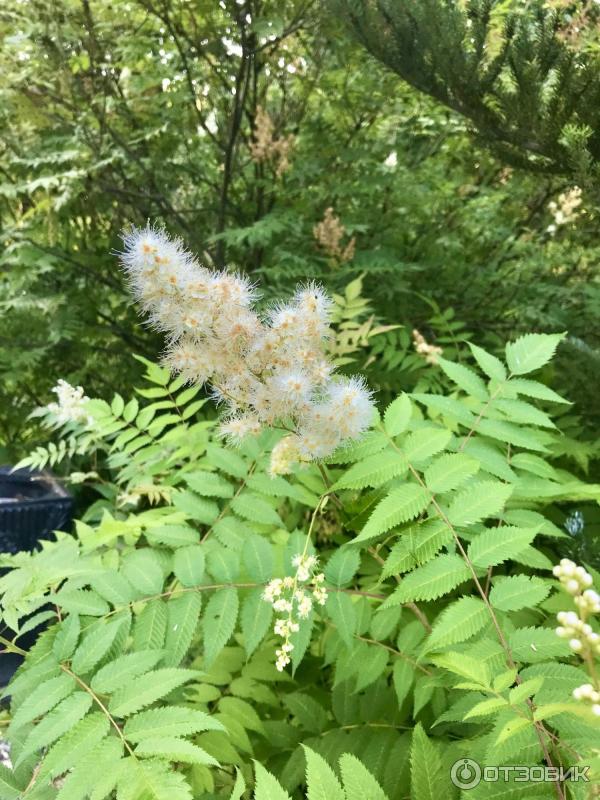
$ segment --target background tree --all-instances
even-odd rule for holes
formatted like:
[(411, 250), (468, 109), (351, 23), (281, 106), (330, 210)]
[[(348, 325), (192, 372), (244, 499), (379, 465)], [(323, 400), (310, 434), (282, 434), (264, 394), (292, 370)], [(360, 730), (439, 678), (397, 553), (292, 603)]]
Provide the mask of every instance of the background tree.
[[(36, 0), (27, 4), (9, 2), (0, 9), (0, 65), (5, 78), (0, 89), (0, 242), (0, 442), (18, 459), (37, 430), (25, 418), (31, 407), (51, 400), (50, 389), (61, 376), (101, 397), (130, 386), (132, 365), (123, 353), (157, 354), (161, 343), (134, 318), (112, 251), (119, 249), (122, 226), (155, 220), (185, 239), (207, 264), (223, 264), (254, 274), (264, 288), (264, 300), (290, 291), (295, 282), (315, 278), (343, 296), (347, 285), (360, 275), (372, 310), (383, 322), (406, 325), (380, 339), (369, 365), (370, 378), (383, 392), (411, 388), (430, 367), (420, 358), (415, 366), (411, 330), (416, 327), (429, 342), (455, 347), (467, 337), (496, 349), (509, 337), (528, 330), (568, 330), (571, 336), (558, 355), (570, 396), (595, 414), (591, 388), (599, 380), (597, 203), (593, 192), (576, 193), (573, 178), (508, 167), (482, 140), (474, 142), (464, 117), (399, 80), (352, 38), (326, 5), (293, 0), (283, 3), (132, 0), (126, 3), (97, 2)], [(584, 52), (595, 52), (591, 31)]]
[(600, 153), (600, 120), (598, 116), (598, 60), (595, 48), (579, 47), (581, 29), (598, 24), (598, 10), (589, 2), (560, 3), (557, 10), (538, 0), (524, 4), (501, 0), (467, 0), (461, 4), (450, 0), (341, 0), (341, 4), (355, 33), (368, 50), (410, 84), (471, 120), (480, 137), (512, 165), (539, 171), (575, 176), (577, 181), (595, 180)]

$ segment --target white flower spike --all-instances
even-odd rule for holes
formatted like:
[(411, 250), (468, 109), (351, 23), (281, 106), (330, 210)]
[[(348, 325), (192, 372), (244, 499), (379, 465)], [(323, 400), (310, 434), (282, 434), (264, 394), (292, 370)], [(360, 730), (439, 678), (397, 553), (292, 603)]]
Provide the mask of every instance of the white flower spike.
[(131, 290), (151, 325), (167, 335), (168, 345), (164, 361), (169, 368), (194, 384), (210, 384), (214, 398), (226, 409), (220, 432), (235, 444), (246, 436), (257, 435), (264, 427), (277, 425), (291, 431), (273, 448), (270, 471), (273, 476), (289, 474), (297, 464), (325, 458), (341, 444), (359, 437), (370, 425), (373, 415), (371, 393), (362, 378), (334, 376), (334, 367), (325, 358), (324, 345), (330, 333), (331, 300), (322, 288), (313, 283), (298, 288), (292, 301), (274, 307), (264, 320), (253, 308), (257, 298), (256, 290), (246, 277), (225, 271), (216, 272), (202, 267), (179, 239), (170, 239), (163, 230), (148, 226), (142, 229), (134, 229), (125, 236), (121, 262), (130, 282)]

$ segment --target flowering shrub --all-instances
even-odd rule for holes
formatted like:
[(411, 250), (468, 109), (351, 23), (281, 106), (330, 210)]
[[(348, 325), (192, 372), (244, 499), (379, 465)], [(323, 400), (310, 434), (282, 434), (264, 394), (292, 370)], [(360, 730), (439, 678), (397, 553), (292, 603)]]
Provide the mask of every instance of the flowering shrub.
[[(283, 476), (272, 464), (283, 442), (301, 440), (307, 413), (355, 383), (331, 373), (300, 402), (265, 404), (259, 427), (233, 447), (223, 444), (222, 429), (233, 419), (255, 413), (254, 396), (290, 368), (276, 362), (277, 352), (249, 378), (245, 372), (254, 343), (271, 336), (278, 313), (297, 308), (301, 298), (261, 319), (251, 307), (252, 290), (237, 276), (199, 273), (244, 301), (234, 315), (215, 288), (190, 302), (166, 288), (161, 306), (132, 266), (128, 268), (145, 311), (169, 334), (168, 364), (186, 341), (194, 358), (188, 371), (173, 378), (168, 369), (147, 363), (148, 384), (127, 400), (85, 402), (94, 425), (70, 420), (63, 430), (96, 455), (101, 447), (114, 479), (96, 479), (102, 495), (71, 534), (60, 533), (35, 553), (1, 557), (0, 590), (4, 648), (26, 658), (11, 684), (7, 734), (12, 746), (13, 770), (0, 770), (0, 797), (119, 798), (130, 800), (226, 797), (291, 798), (432, 800), (460, 797), (450, 775), (452, 764), (468, 757), (483, 765), (550, 766), (551, 781), (526, 787), (510, 775), (499, 786), (482, 781), (467, 797), (592, 798), (592, 783), (564, 780), (558, 767), (585, 766), (591, 782), (598, 773), (597, 595), (591, 584), (600, 578), (590, 567), (559, 560), (565, 506), (600, 499), (600, 487), (580, 481), (559, 458), (565, 444), (552, 419), (566, 401), (530, 375), (550, 361), (561, 336), (529, 335), (507, 345), (504, 362), (472, 344), (477, 371), (439, 356), (439, 367), (454, 387), (450, 392), (402, 394), (378, 414), (363, 436), (332, 449), (308, 453)], [(212, 420), (199, 396), (201, 379), (210, 383), (225, 409), (224, 419)], [(195, 281), (199, 267), (161, 237), (159, 257), (170, 256)], [(234, 403), (222, 390), (235, 374), (243, 375), (244, 402)], [(220, 323), (236, 319), (248, 320), (248, 334), (224, 337)], [(20, 636), (41, 623), (47, 625), (28, 654), (21, 649)], [(176, 325), (191, 312), (203, 321), (194, 335)], [(277, 333), (285, 354), (300, 344)], [(314, 359), (322, 359), (322, 336), (314, 342)]]

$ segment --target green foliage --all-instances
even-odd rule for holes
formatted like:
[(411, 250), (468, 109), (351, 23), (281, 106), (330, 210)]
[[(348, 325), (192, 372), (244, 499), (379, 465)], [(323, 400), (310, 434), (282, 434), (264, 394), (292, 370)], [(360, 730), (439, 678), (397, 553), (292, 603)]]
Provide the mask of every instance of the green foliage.
[[(486, 149), (499, 138), (485, 129), (475, 144), (460, 116), (403, 84), (345, 35), (345, 25), (327, 4), (290, 0), (261, 2), (248, 20), (235, 2), (189, 4), (183, 0), (133, 0), (126, 14), (116, 14), (109, 0), (88, 4), (35, 0), (35, 14), (23, 3), (5, 3), (0, 11), (1, 125), (0, 224), (3, 246), (0, 262), (0, 453), (12, 464), (38, 443), (37, 464), (77, 463), (86, 447), (66, 436), (53, 450), (30, 409), (48, 402), (52, 385), (62, 376), (91, 395), (126, 394), (143, 369), (124, 358), (125, 353), (155, 354), (158, 342), (151, 330), (139, 328), (111, 250), (119, 250), (121, 226), (155, 219), (186, 240), (208, 266), (226, 264), (261, 277), (267, 301), (290, 291), (296, 280), (319, 279), (335, 294), (337, 338), (331, 349), (338, 365), (360, 362), (383, 397), (394, 398), (402, 391), (445, 392), (447, 375), (416, 352), (411, 331), (415, 327), (451, 361), (470, 369), (463, 343), (470, 340), (500, 355), (504, 339), (529, 331), (570, 330), (555, 362), (565, 394), (596, 421), (599, 384), (597, 193), (588, 185), (576, 214), (557, 225), (551, 203), (573, 188), (560, 177), (507, 170)], [(598, 46), (595, 25), (582, 25), (569, 5), (555, 15), (560, 28), (574, 29), (590, 46), (569, 58), (570, 48), (556, 40), (551, 11), (536, 23), (530, 2), (517, 10), (520, 23), (502, 50), (506, 2), (494, 2), (486, 24), (486, 3), (428, 2), (419, 4), (417, 18), (432, 36), (449, 37), (440, 57), (430, 61), (431, 49), (416, 46), (411, 27), (409, 48), (378, 35), (375, 44), (424, 65), (456, 83), (460, 93), (485, 94), (486, 122), (510, 127), (512, 151), (543, 124), (545, 132), (526, 153), (526, 160), (547, 163), (546, 149), (556, 150), (570, 175), (587, 168), (586, 149), (595, 157), (597, 136), (585, 134), (598, 103), (586, 98), (598, 81), (585, 82)], [(315, 239), (314, 229), (330, 207), (344, 230), (342, 243), (354, 242), (354, 255), (343, 262), (330, 256)], [(276, 148), (260, 160), (253, 155), (260, 109), (267, 111), (273, 127), (271, 144), (291, 140), (287, 168), (280, 172)], [(407, 3), (368, 2), (373, 12), (389, 7), (401, 18)], [(466, 25), (489, 29), (489, 38), (477, 45)], [(493, 84), (482, 81), (478, 63)]]
[(587, 23), (594, 24), (595, 14), (581, 8), (579, 19), (564, 7), (557, 11), (542, 1), (525, 4), (495, 0), (471, 0), (458, 4), (434, 0), (425, 0), (417, 6), (408, 2), (348, 0), (339, 3), (360, 41), (379, 59), (412, 85), (470, 119), (480, 135), (513, 164), (535, 170), (575, 174), (579, 180), (597, 176), (599, 121), (594, 108), (596, 101), (595, 77), (598, 70), (597, 52), (583, 46), (588, 38), (581, 31)]
[[(0, 798), (121, 799), (216, 797), (401, 800), (459, 797), (449, 778), (452, 763), (468, 755), (483, 765), (569, 763), (594, 764), (599, 735), (590, 707), (572, 698), (573, 689), (589, 680), (583, 663), (555, 633), (553, 616), (571, 602), (548, 573), (566, 535), (556, 523), (558, 511), (582, 499), (598, 503), (600, 489), (564, 468), (561, 432), (551, 423), (562, 399), (529, 375), (552, 357), (557, 337), (538, 335), (508, 345), (506, 365), (479, 349), (468, 372), (443, 364), (454, 385), (446, 394), (417, 392), (394, 399), (364, 439), (322, 463), (270, 481), (266, 474), (271, 448), (282, 432), (270, 431), (232, 451), (219, 444), (214, 420), (199, 415), (195, 395), (148, 361), (146, 382), (133, 400), (91, 401), (95, 427), (65, 426), (64, 433), (86, 443), (81, 466), (93, 460), (104, 479), (89, 479), (99, 496), (72, 535), (59, 533), (35, 552), (1, 556), (1, 619), (16, 634), (1, 638), (6, 649), (21, 652), (19, 638), (43, 608), (49, 620), (5, 693), (10, 696), (7, 735), (12, 744), (13, 769), (0, 772)], [(315, 552), (323, 566), (326, 603), (316, 603), (293, 637), (292, 663), (286, 672), (276, 670), (272, 606), (262, 596), (272, 578), (294, 577), (293, 555)]]

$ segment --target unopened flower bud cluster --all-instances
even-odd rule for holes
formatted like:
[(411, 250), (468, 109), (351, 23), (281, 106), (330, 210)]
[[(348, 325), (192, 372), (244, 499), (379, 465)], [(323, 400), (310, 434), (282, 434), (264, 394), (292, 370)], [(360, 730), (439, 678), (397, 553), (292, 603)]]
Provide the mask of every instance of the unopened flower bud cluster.
[(298, 554), (291, 561), (296, 570), (296, 575), (273, 579), (265, 588), (262, 598), (273, 605), (275, 611), (281, 615), (275, 620), (274, 633), (283, 639), (281, 646), (276, 649), (276, 669), (281, 672), (289, 664), (294, 646), (290, 640), (291, 636), (299, 630), (299, 619), (306, 619), (310, 615), (314, 602), (323, 606), (327, 599), (327, 591), (324, 586), (325, 574), (317, 572), (318, 560), (314, 555)]
[(256, 435), (266, 426), (278, 426), (290, 431), (274, 449), (271, 466), (271, 474), (287, 474), (298, 463), (321, 459), (329, 455), (343, 442), (359, 437), (369, 426), (373, 413), (372, 395), (361, 378), (334, 376), (333, 366), (324, 356), (324, 345), (330, 333), (329, 325), (331, 300), (315, 283), (299, 288), (291, 301), (276, 305), (263, 318), (255, 311), (256, 293), (248, 278), (225, 271), (212, 271), (201, 266), (179, 241), (170, 239), (161, 231), (147, 227), (134, 230), (125, 237), (125, 246), (121, 261), (129, 277), (132, 291), (152, 325), (168, 335), (165, 364), (193, 384), (211, 384), (215, 399), (226, 408), (221, 430), (231, 441), (238, 442), (248, 435)]
[(84, 425), (89, 426), (93, 423), (93, 419), (87, 412), (86, 407), (89, 400), (81, 386), (75, 387), (63, 379), (59, 379), (56, 386), (51, 390), (57, 395), (57, 402), (52, 402), (46, 406), (47, 411), (51, 413), (56, 423), (62, 425), (73, 422)]
[[(556, 614), (559, 625), (556, 629), (556, 634), (560, 637), (568, 640), (570, 648), (588, 661), (600, 654), (600, 634), (596, 633), (587, 620), (590, 616), (600, 612), (600, 595), (592, 588), (593, 578), (583, 567), (577, 565), (569, 559), (563, 558), (558, 565), (553, 568), (553, 573), (559, 580), (568, 593), (573, 596), (577, 611), (563, 611)], [(587, 697), (587, 684), (575, 690), (574, 695), (577, 699), (589, 699), (597, 706), (599, 698)], [(598, 705), (598, 712), (593, 711), (600, 714), (600, 705)]]
[(592, 684), (586, 683), (574, 689), (572, 694), (574, 699), (592, 704), (591, 705), (591, 710), (594, 715), (600, 716), (600, 692), (595, 689)]
[(553, 575), (559, 579), (561, 583), (568, 593), (574, 596), (578, 596), (584, 590), (590, 587), (594, 581), (592, 577), (582, 566), (577, 566), (574, 562), (567, 558), (563, 558), (558, 565), (553, 568)]
[(600, 635), (594, 632), (591, 626), (579, 617), (576, 612), (571, 611), (569, 612), (558, 612), (557, 619), (560, 624), (556, 629), (556, 634), (561, 638), (568, 639), (570, 648), (577, 653), (584, 653), (591, 650), (593, 652), (600, 655)]

